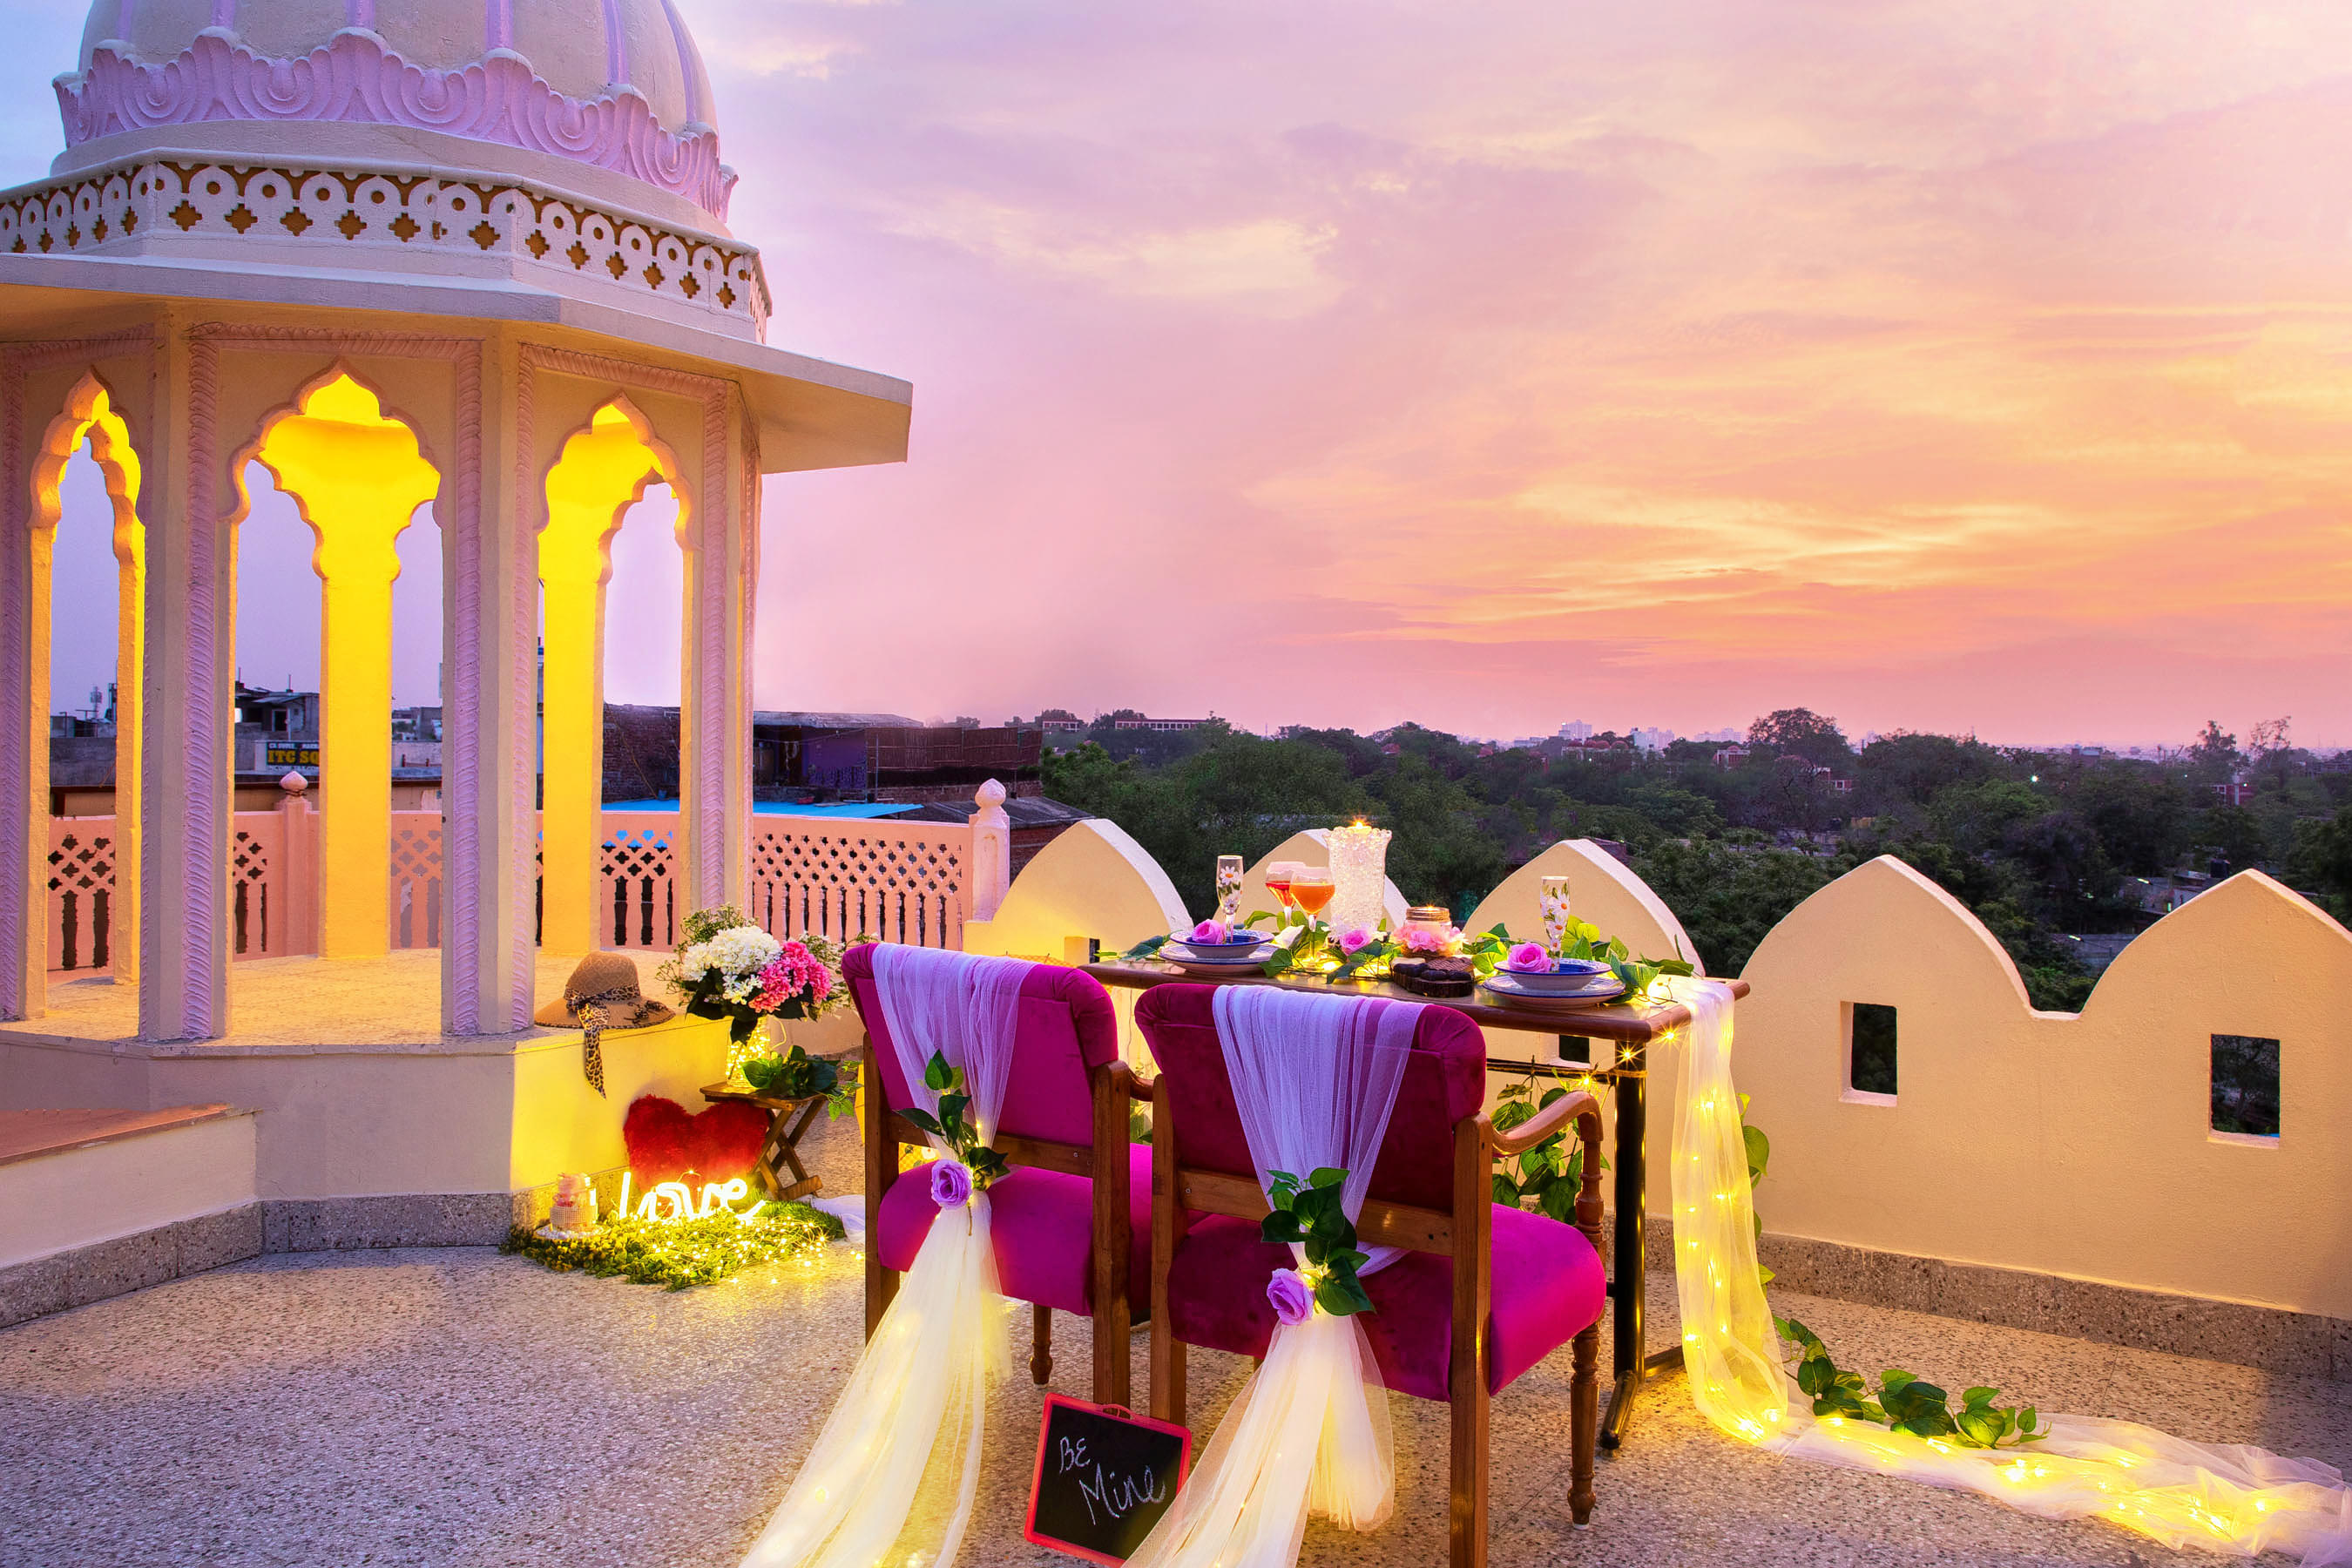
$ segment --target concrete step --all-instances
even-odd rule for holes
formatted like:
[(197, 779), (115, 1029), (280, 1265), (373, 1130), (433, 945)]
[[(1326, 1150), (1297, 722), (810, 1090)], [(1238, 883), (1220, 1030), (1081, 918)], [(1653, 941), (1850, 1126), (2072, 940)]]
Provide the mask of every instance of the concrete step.
[(255, 1115), (221, 1103), (152, 1110), (59, 1109), (0, 1111), (0, 1325), (115, 1295), (258, 1254), (262, 1247), (262, 1211), (257, 1200)]

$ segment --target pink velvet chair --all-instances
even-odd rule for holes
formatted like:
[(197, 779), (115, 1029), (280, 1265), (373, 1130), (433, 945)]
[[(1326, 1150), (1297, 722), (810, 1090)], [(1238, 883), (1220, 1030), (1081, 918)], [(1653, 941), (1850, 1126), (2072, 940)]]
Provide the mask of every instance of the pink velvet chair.
[[(1569, 1093), (1508, 1133), (1496, 1131), (1485, 1111), (1485, 1038), (1460, 1012), (1432, 1005), (1421, 1020), (1358, 1227), (1362, 1239), (1409, 1250), (1363, 1281), (1375, 1310), (1360, 1319), (1388, 1388), (1452, 1405), (1451, 1561), (1454, 1568), (1478, 1568), (1486, 1561), (1488, 1399), (1562, 1344), (1574, 1341), (1570, 1510), (1580, 1525), (1590, 1518), (1598, 1421), (1597, 1339), (1607, 1286), (1597, 1249), (1601, 1216), (1599, 1105), (1589, 1093)], [(1264, 1358), (1276, 1323), (1265, 1289), (1270, 1271), (1293, 1264), (1288, 1247), (1260, 1241), (1258, 1221), (1266, 1214), (1217, 1037), (1210, 985), (1162, 984), (1144, 994), (1135, 1016), (1154, 1054), (1151, 1411), (1158, 1419), (1183, 1421), (1184, 1345)], [(1492, 1202), (1493, 1162), (1538, 1143), (1574, 1120), (1586, 1152), (1575, 1226)]]
[[(1014, 1167), (991, 1188), (995, 1258), (1004, 1294), (1034, 1304), (1033, 1378), (1042, 1386), (1051, 1372), (1051, 1312), (1057, 1309), (1093, 1319), (1094, 1395), (1097, 1403), (1129, 1404), (1130, 1325), (1149, 1296), (1150, 1150), (1129, 1142), (1129, 1071), (1117, 1055), (1117, 1024), (1108, 994), (1097, 981), (1076, 970), (1037, 963), (1021, 987), (1013, 1058), (993, 1146)], [(925, 1181), (898, 1182), (898, 1144), (929, 1147), (923, 1134), (895, 1113), (913, 1105), (876, 991), (872, 945), (850, 949), (843, 971), (867, 1033), (861, 1088), (866, 1138), (866, 1321), (870, 1336), (938, 1215)]]

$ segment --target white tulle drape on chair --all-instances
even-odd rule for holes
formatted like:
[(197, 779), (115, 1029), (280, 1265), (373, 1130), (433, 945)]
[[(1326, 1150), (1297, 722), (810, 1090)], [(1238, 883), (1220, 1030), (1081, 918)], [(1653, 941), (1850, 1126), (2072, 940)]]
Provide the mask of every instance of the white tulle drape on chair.
[(1756, 1268), (1750, 1188), (1731, 1068), (1732, 997), (1720, 982), (1675, 982), (1675, 995), (1693, 1009), (1677, 1071), (1672, 1161), (1676, 1278), (1689, 1383), (1696, 1406), (1719, 1430), (1780, 1453), (1982, 1494), (2020, 1510), (2049, 1518), (2103, 1518), (2174, 1547), (2194, 1546), (2241, 1556), (2276, 1552), (2314, 1568), (2352, 1563), (2352, 1493), (2333, 1468), (2244, 1445), (2201, 1445), (2128, 1422), (2063, 1415), (2044, 1416), (2050, 1437), (2020, 1448), (1969, 1449), (1854, 1420), (1816, 1417), (1780, 1364), (1780, 1345)]
[[(976, 1192), (967, 1205), (940, 1213), (786, 1496), (745, 1558), (747, 1568), (864, 1568), (881, 1562), (950, 1568), (961, 1546), (978, 1489), (988, 1385), (1006, 1360), (1005, 1323), (992, 1247), (988, 1198)], [(912, 946), (884, 943), (875, 953), (875, 984), (898, 1064), (919, 1105), (936, 1112), (938, 1096), (924, 1085), (924, 1068), (935, 1052), (965, 1071), (972, 1121), (986, 1140), (995, 1131), (1013, 1055), (1019, 993), (1029, 964)]]
[[(1311, 1510), (1355, 1531), (1373, 1529), (1393, 1510), (1394, 1466), (1385, 1393), (1364, 1331), (1355, 1319), (1318, 1313), (1300, 1323), (1276, 1327), (1265, 1360), (1230, 1407), (1174, 1505), (1128, 1563), (1135, 1568), (1291, 1568)], [(1397, 1096), (1421, 1005), (1315, 995), (1253, 986), (1223, 986), (1215, 993), (1213, 1016), (1244, 1133), (1262, 1186), (1279, 1170), (1305, 1179), (1318, 1167), (1344, 1167), (1343, 1208), (1352, 1221), (1360, 1212)], [(1397, 1256), (1395, 1248), (1367, 1249), (1369, 1274)]]

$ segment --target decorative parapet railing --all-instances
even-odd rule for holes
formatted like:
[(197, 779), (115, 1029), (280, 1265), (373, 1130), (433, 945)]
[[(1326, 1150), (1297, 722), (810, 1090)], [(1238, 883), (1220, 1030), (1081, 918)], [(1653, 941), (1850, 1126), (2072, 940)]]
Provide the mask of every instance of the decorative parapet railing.
[[(839, 941), (860, 933), (909, 944), (960, 948), (971, 908), (972, 827), (961, 824), (760, 816), (754, 822), (749, 913), (779, 938), (814, 932)], [(275, 810), (235, 814), (228, 896), (232, 953), (241, 959), (315, 952), (315, 893), (304, 885), (316, 864), (319, 814), (305, 800)], [(597, 885), (597, 934), (602, 946), (665, 951), (676, 945), (685, 913), (676, 874), (683, 818), (676, 812), (604, 813)], [(54, 970), (83, 971), (109, 966), (114, 942), (113, 817), (51, 818), (47, 952)], [(438, 947), (441, 934), (442, 817), (434, 812), (394, 812), (391, 819), (388, 938), (393, 950)]]
[(650, 302), (730, 331), (732, 336), (758, 336), (771, 305), (758, 251), (739, 242), (653, 222), (516, 180), (446, 178), (351, 160), (314, 164), (278, 160), (247, 162), (187, 154), (150, 157), (0, 193), (0, 253), (93, 256), (174, 255), (256, 268), (385, 266), (390, 269), (514, 276), (644, 312)]

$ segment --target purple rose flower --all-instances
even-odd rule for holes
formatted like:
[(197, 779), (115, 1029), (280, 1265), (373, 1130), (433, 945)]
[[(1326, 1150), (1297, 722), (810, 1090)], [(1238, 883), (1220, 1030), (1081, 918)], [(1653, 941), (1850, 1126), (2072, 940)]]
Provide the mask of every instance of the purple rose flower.
[(1509, 972), (1533, 973), (1548, 973), (1553, 969), (1554, 962), (1551, 954), (1539, 944), (1527, 942), (1513, 948), (1502, 967)]
[(1313, 1291), (1297, 1271), (1287, 1268), (1277, 1268), (1272, 1272), (1266, 1289), (1267, 1299), (1281, 1324), (1294, 1326), (1305, 1322), (1313, 1315), (1315, 1306)]
[(942, 1209), (961, 1206), (970, 1201), (973, 1188), (971, 1172), (963, 1163), (950, 1159), (942, 1159), (933, 1163), (931, 1169), (931, 1198)]
[(1202, 921), (1192, 931), (1190, 940), (1194, 942), (1208, 945), (1224, 945), (1229, 940), (1228, 929), (1223, 922), (1213, 919)]
[(1353, 927), (1340, 933), (1338, 938), (1338, 943), (1343, 954), (1352, 955), (1372, 941), (1372, 932), (1361, 927)]

